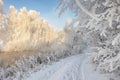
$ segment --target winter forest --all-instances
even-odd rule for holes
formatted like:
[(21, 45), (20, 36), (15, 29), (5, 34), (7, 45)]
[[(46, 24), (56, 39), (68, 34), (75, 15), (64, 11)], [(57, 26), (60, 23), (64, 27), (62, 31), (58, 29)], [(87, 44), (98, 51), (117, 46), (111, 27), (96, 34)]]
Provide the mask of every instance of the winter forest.
[(57, 3), (55, 7), (55, 13), (57, 10), (57, 16), (60, 17), (65, 14), (67, 10), (71, 11), (74, 15), (74, 18), (65, 22), (65, 26), (61, 29), (57, 28), (50, 24), (48, 20), (44, 19), (40, 13), (42, 12), (31, 9), (31, 10), (26, 7), (22, 7), (19, 9), (12, 5), (9, 6), (8, 12), (5, 12), (5, 7), (4, 0), (0, 0), (0, 80), (120, 80), (120, 0), (57, 0)]

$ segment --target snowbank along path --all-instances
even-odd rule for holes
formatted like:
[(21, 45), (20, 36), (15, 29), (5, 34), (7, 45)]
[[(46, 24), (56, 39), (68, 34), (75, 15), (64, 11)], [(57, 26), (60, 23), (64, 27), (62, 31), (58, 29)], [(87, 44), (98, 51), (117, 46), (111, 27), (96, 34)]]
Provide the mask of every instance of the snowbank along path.
[(85, 57), (81, 55), (75, 55), (77, 56), (73, 56), (62, 60), (56, 63), (54, 63), (54, 64), (49, 66), (45, 69), (39, 71), (35, 73), (31, 74), (31, 76), (24, 80), (82, 80), (81, 77), (82, 77), (81, 72), (81, 68), (80, 70), (81, 66), (80, 68), (83, 58)]
[(101, 75), (100, 74), (95, 72), (92, 65), (86, 62), (89, 62), (87, 58), (89, 54), (88, 54), (85, 52), (83, 52), (84, 54), (77, 55), (63, 59), (58, 62), (54, 63), (53, 64), (48, 66), (48, 67), (37, 72), (33, 73), (27, 78), (24, 79), (26, 80), (108, 80), (105, 76)]

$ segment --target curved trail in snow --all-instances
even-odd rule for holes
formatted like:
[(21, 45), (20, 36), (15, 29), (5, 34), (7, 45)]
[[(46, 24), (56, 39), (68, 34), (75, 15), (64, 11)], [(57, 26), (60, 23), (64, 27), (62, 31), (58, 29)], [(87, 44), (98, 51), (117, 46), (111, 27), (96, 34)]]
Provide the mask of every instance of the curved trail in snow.
[[(81, 68), (80, 66), (81, 70), (82, 80), (86, 80), (85, 77), (84, 69), (85, 57), (84, 58), (84, 59), (81, 64)], [(84, 54), (84, 56), (85, 56), (85, 55)]]
[(63, 59), (58, 62), (54, 63), (51, 65), (50, 65), (47, 67), (39, 71), (33, 73), (28, 77), (23, 80), (108, 80), (108, 79), (104, 77), (105, 76), (99, 74), (94, 71), (93, 66), (89, 65), (91, 64), (86, 63), (88, 59), (86, 58), (88, 58), (88, 54), (79, 54), (81, 55), (77, 55)]
[(84, 54), (79, 54), (81, 55), (77, 55), (70, 57), (67, 58), (55, 63), (54, 64), (49, 66), (45, 69), (39, 71), (32, 74), (31, 75), (31, 76), (24, 80), (83, 80), (82, 77), (83, 79), (83, 75), (81, 73), (81, 65), (83, 64), (82, 60), (83, 61), (85, 57)]

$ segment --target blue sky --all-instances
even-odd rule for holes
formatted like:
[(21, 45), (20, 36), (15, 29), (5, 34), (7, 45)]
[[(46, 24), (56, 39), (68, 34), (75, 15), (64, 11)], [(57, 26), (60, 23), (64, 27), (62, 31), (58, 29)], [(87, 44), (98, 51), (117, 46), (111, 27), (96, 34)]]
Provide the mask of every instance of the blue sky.
[(55, 11), (56, 5), (57, 7), (58, 0), (3, 0), (5, 9), (5, 12), (9, 12), (8, 11), (10, 5), (14, 5), (18, 10), (23, 7), (25, 7), (29, 10), (35, 10), (39, 12), (40, 12), (40, 14), (42, 18), (47, 20), (50, 24), (54, 26), (54, 27), (63, 28), (66, 22), (66, 20), (71, 19), (73, 16), (72, 12), (68, 11), (67, 11), (60, 17), (58, 17), (58, 13), (56, 12)]

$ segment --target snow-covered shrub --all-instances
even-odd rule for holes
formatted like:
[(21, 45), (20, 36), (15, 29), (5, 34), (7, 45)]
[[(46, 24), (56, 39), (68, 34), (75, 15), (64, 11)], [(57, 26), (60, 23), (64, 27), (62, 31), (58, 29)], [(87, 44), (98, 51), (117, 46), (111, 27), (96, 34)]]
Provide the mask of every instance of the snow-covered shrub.
[(18, 60), (15, 65), (20, 69), (24, 69), (22, 70), (25, 71), (25, 72), (30, 69), (34, 68), (34, 64), (35, 65), (37, 60), (36, 59), (34, 56), (24, 56)]
[(97, 64), (97, 69), (102, 71), (105, 72), (117, 72), (118, 71), (119, 73), (120, 68), (119, 70), (120, 66), (120, 54), (118, 50), (112, 49), (106, 48), (108, 49), (104, 49), (100, 48), (102, 49), (99, 48), (98, 52), (97, 50), (97, 54), (96, 52), (92, 55), (93, 63)]
[(100, 64), (101, 62), (105, 62), (105, 61), (110, 59), (118, 55), (116, 54), (118, 53), (113, 52), (115, 51), (108, 48), (109, 49), (101, 49), (103, 48), (99, 49), (98, 53), (95, 53), (97, 54), (93, 56), (95, 56), (93, 61), (97, 64)]
[[(0, 80), (14, 80), (16, 73), (17, 73), (16, 69), (12, 66), (7, 66), (9, 67), (0, 68), (0, 73), (1, 71), (0, 76)], [(18, 78), (18, 80), (19, 80), (19, 79)]]
[[(68, 53), (70, 52), (65, 52), (66, 48), (64, 47), (59, 47), (59, 49), (56, 49), (58, 50), (54, 52), (56, 53), (52, 53), (40, 54), (42, 53), (38, 54), (37, 54), (33, 56), (26, 56), (28, 55), (21, 56), (19, 60), (14, 63), (16, 64), (12, 64), (7, 66), (1, 66), (0, 69), (0, 80), (21, 80), (25, 77), (29, 75), (31, 73), (35, 71), (39, 70), (45, 66), (57, 61), (61, 59), (70, 56), (68, 55), (72, 55)], [(60, 50), (62, 51), (57, 51)]]
[(40, 68), (38, 68), (39, 70), (42, 65), (43, 64), (44, 64), (49, 61), (46, 60), (48, 60), (47, 57), (44, 57), (40, 55), (39, 56), (35, 57), (37, 56), (25, 56), (21, 57), (18, 61), (17, 60), (15, 64), (7, 65), (9, 66), (0, 67), (0, 80), (22, 80), (22, 78), (28, 75), (29, 75), (29, 73), (33, 70), (34, 70), (38, 67)]
[(116, 71), (120, 70), (120, 55), (117, 56), (112, 58), (110, 58), (110, 59), (105, 61), (105, 62), (100, 63), (98, 66), (99, 69), (106, 72), (118, 72)]

